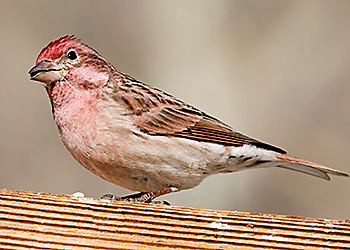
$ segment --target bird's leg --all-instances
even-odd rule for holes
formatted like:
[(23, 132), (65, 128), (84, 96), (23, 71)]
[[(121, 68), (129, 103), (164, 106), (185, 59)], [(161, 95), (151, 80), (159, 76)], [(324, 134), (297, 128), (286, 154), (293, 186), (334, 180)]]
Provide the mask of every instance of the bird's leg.
[(175, 192), (179, 189), (172, 187), (168, 187), (166, 188), (152, 192), (146, 193), (143, 192), (126, 196), (118, 198), (120, 199), (118, 200), (125, 201), (136, 202), (149, 203), (154, 199), (158, 197), (169, 193)]
[[(160, 196), (170, 193), (178, 191), (178, 189), (174, 187), (168, 187), (163, 189), (152, 192), (146, 193), (142, 192), (121, 197), (117, 197), (111, 194), (106, 194), (101, 197), (101, 199), (105, 199), (123, 201), (135, 202), (150, 203), (154, 203), (159, 204), (159, 202), (152, 202), (152, 200)], [(170, 205), (170, 203), (166, 201), (165, 202), (161, 202), (161, 204), (166, 204)]]

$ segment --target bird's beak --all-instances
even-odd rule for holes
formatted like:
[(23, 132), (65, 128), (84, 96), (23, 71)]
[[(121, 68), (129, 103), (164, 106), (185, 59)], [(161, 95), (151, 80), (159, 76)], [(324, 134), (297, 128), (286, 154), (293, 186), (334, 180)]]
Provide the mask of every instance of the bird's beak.
[(32, 68), (30, 70), (28, 73), (30, 76), (31, 80), (39, 81), (47, 85), (51, 84), (50, 83), (58, 81), (62, 79), (62, 71), (60, 67), (55, 63), (49, 60), (42, 60), (36, 65)]

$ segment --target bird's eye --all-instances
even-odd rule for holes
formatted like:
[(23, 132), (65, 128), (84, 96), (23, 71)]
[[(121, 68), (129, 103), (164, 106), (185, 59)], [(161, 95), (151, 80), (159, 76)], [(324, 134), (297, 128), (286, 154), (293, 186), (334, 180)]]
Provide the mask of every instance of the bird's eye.
[(72, 51), (69, 51), (67, 55), (68, 59), (73, 60), (77, 59), (77, 55), (75, 51), (74, 50), (70, 50)]

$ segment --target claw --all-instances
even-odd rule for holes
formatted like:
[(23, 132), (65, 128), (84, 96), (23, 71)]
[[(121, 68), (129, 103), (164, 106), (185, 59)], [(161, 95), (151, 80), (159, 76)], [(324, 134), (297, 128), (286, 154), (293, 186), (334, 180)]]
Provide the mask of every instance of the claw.
[(178, 189), (174, 187), (168, 187), (163, 189), (152, 192), (146, 193), (142, 192), (125, 196), (121, 197), (116, 196), (112, 194), (104, 194), (100, 199), (109, 200), (126, 201), (130, 202), (134, 202), (149, 203), (155, 204), (172, 205), (167, 201), (158, 201), (152, 202), (154, 199), (160, 196), (170, 193), (178, 191)]
[(121, 197), (116, 196), (112, 194), (105, 194), (99, 199), (106, 200), (120, 200)]

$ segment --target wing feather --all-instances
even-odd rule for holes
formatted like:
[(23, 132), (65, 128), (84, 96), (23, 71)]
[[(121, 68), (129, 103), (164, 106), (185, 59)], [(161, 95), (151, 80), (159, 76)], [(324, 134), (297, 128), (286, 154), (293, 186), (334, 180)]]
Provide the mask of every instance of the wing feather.
[(125, 115), (129, 115), (134, 124), (142, 131), (151, 135), (171, 136), (185, 138), (192, 140), (214, 143), (229, 146), (241, 146), (245, 144), (250, 144), (262, 148), (285, 154), (284, 150), (249, 137), (238, 132), (228, 125), (213, 117), (203, 112), (160, 90), (153, 88), (128, 76), (121, 79), (122, 84), (119, 84), (115, 92), (114, 100), (123, 103), (127, 110)]

